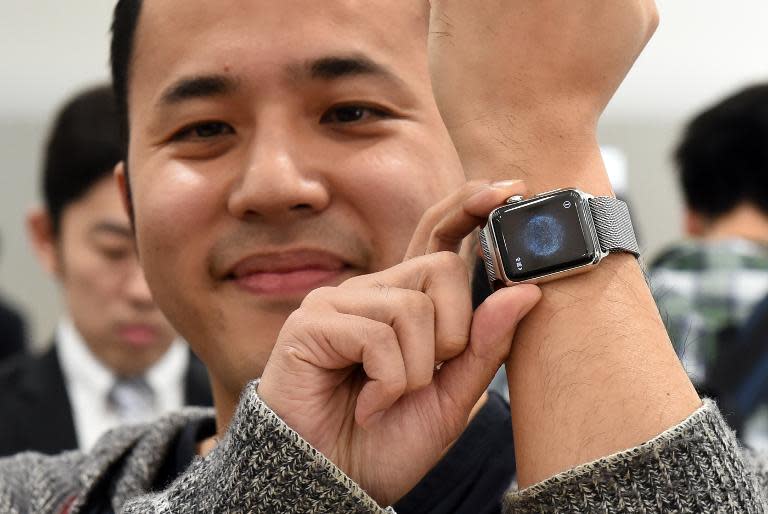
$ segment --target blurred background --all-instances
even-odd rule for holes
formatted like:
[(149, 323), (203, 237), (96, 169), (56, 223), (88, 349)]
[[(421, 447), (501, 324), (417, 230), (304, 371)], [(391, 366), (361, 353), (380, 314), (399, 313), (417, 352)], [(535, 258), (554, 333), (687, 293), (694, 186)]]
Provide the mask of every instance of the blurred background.
[[(746, 84), (768, 80), (768, 61), (763, 54), (768, 45), (765, 22), (768, 18), (768, 2), (757, 0), (736, 0), (728, 3), (711, 0), (658, 0), (662, 25), (604, 115), (600, 130), (601, 143), (610, 147), (612, 168), (625, 171), (626, 195), (631, 201), (647, 259), (682, 234), (682, 206), (669, 153), (679, 138), (683, 123), (699, 110)], [(0, 291), (27, 315), (31, 341), (37, 348), (49, 339), (58, 318), (58, 292), (37, 264), (24, 232), (24, 213), (39, 200), (38, 181), (41, 151), (53, 111), (73, 92), (108, 77), (108, 32), (113, 2), (105, 0), (3, 0), (0, 21), (0, 197)]]

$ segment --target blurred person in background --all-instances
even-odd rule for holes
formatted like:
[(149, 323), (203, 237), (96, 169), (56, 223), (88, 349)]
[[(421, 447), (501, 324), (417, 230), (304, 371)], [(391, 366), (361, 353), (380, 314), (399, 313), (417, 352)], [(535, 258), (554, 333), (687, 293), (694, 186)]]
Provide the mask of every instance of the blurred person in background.
[[(727, 348), (734, 334), (740, 331), (757, 303), (768, 294), (768, 143), (768, 85), (761, 84), (747, 88), (725, 99), (696, 116), (689, 124), (675, 154), (686, 205), (685, 230), (689, 237), (668, 247), (650, 264), (650, 278), (655, 298), (675, 348), (697, 388), (707, 395), (722, 397), (723, 380), (719, 378), (730, 367)], [(746, 437), (748, 443), (757, 439)]]
[(42, 265), (60, 284), (65, 307), (50, 350), (38, 357), (27, 356), (8, 363), (0, 373), (0, 412), (13, 413), (0, 422), (0, 456), (27, 450), (54, 453), (75, 448), (88, 449), (105, 431), (120, 424), (147, 421), (187, 404), (206, 405), (212, 404), (206, 372), (201, 363), (192, 357), (185, 342), (178, 337), (153, 301), (137, 259), (129, 219), (124, 210), (112, 171), (125, 154), (113, 94), (107, 85), (82, 92), (65, 105), (56, 118), (48, 143), (42, 180), (45, 207), (28, 215), (28, 231)]
[(0, 362), (17, 354), (25, 351), (26, 345), (26, 325), (24, 319), (14, 306), (8, 303), (2, 298), (0, 298)]

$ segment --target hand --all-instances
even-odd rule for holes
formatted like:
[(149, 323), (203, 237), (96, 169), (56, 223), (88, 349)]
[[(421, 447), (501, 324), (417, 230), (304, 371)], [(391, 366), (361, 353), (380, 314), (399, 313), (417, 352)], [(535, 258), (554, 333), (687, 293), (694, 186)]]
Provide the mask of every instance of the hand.
[[(381, 272), (354, 278), (335, 288), (323, 288), (313, 291), (285, 323), (264, 372), (258, 391), (262, 399), (290, 426), (352, 478), (382, 505), (391, 504), (408, 492), (435, 463), (466, 426), (470, 412), (509, 353), (516, 324), (540, 298), (535, 285), (503, 289), (491, 296), (473, 315), (467, 269), (457, 254), (462, 238), (472, 231), (487, 214), (508, 196), (522, 193), (522, 183), (506, 184), (497, 187), (475, 182), (466, 186), (428, 212), (417, 229), (404, 262)], [(444, 361), (438, 373), (434, 363)]]

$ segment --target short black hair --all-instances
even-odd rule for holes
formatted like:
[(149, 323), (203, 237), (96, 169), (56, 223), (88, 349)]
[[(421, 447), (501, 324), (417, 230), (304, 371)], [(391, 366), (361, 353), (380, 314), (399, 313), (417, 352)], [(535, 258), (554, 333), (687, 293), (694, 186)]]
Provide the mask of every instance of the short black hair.
[(123, 159), (125, 154), (113, 92), (109, 85), (101, 85), (79, 93), (65, 104), (56, 116), (48, 138), (43, 168), (42, 187), (45, 206), (50, 217), (54, 236), (60, 236), (62, 214), (66, 207), (80, 199), (99, 181), (112, 173), (115, 165)]
[(142, 6), (142, 0), (118, 0), (113, 13), (111, 49), (111, 62), (112, 82), (123, 136), (127, 143), (129, 133), (128, 114), (128, 85), (130, 80), (131, 64), (133, 56), (135, 35)]
[(713, 219), (727, 213), (737, 206), (746, 202), (768, 215), (768, 84), (759, 84), (747, 88), (723, 100), (695, 117), (687, 127), (675, 155), (683, 191), (689, 209)]

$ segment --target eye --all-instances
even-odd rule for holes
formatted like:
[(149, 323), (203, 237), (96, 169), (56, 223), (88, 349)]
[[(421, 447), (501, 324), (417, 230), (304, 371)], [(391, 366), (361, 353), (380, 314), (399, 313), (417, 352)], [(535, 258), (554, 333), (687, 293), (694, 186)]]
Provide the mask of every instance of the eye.
[(387, 118), (391, 115), (386, 111), (382, 109), (373, 107), (358, 105), (346, 105), (335, 107), (326, 112), (322, 117), (320, 121), (322, 123), (351, 124), (372, 121), (375, 119)]
[(108, 260), (113, 261), (120, 261), (125, 259), (133, 255), (133, 251), (132, 248), (126, 247), (100, 247), (101, 254)]
[(172, 138), (175, 141), (193, 140), (196, 139), (204, 140), (234, 133), (234, 129), (226, 123), (215, 121), (207, 121), (205, 122), (197, 123), (184, 128), (177, 132)]

